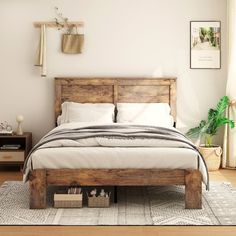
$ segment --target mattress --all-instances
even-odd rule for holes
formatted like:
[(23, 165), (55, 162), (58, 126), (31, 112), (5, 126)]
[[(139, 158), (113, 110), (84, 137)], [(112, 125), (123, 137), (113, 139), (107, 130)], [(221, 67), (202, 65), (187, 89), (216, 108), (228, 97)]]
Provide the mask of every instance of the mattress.
[(185, 169), (190, 168), (197, 169), (198, 165), (198, 159), (196, 153), (189, 149), (172, 148), (138, 147), (81, 147), (77, 148), (69, 147), (64, 147), (62, 148), (50, 148), (38, 150), (32, 154), (32, 163), (33, 169), (51, 168), (49, 169), (69, 168), (73, 169), (80, 168), (108, 168), (112, 169), (131, 168), (145, 168), (143, 169), (156, 168)]

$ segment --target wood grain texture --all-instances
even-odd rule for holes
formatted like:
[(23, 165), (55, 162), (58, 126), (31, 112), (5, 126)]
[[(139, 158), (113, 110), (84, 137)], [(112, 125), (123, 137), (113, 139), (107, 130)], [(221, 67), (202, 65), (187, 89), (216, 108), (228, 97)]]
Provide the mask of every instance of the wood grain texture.
[(60, 226), (44, 226), (40, 226), (5, 226), (0, 228), (0, 235), (7, 236), (20, 236), (24, 235), (31, 236), (41, 236), (43, 235), (50, 236), (105, 236), (103, 235), (112, 236), (175, 236), (232, 236), (236, 235), (236, 226)]
[(29, 153), (32, 148), (32, 133), (31, 132), (27, 132), (25, 133), (26, 137), (26, 141), (25, 154), (25, 159), (27, 157)]
[[(6, 158), (4, 158), (3, 162), (1, 157), (0, 164), (1, 165), (6, 165), (8, 166), (13, 165), (17, 165), (21, 167), (23, 166), (24, 162), (25, 159), (32, 148), (32, 133), (30, 132), (25, 132), (21, 135), (18, 135), (14, 133), (13, 135), (0, 135), (0, 146), (7, 144), (18, 144), (21, 146), (20, 149), (16, 150), (0, 150), (0, 154), (2, 157), (4, 151), (5, 152), (9, 152), (10, 155), (7, 155)], [(20, 158), (19, 153), (17, 152), (22, 152), (24, 153), (23, 158)], [(8, 161), (6, 159), (7, 157)], [(10, 157), (11, 155), (11, 159)]]
[(171, 113), (176, 122), (176, 78), (55, 78), (55, 121), (61, 113), (61, 104), (66, 101), (78, 102), (83, 103), (113, 103), (115, 104), (119, 102), (128, 103), (146, 103), (165, 102), (170, 104), (171, 108)]
[(170, 83), (170, 87), (169, 87), (170, 89), (169, 94), (170, 92), (169, 97), (170, 98), (169, 102), (171, 109), (171, 114), (174, 118), (174, 119), (176, 123), (177, 109), (177, 100), (176, 102), (177, 94), (177, 87), (176, 80), (171, 80)]
[(30, 196), (30, 209), (41, 209), (46, 208), (46, 192), (47, 188), (46, 179), (46, 170), (44, 169), (38, 169), (31, 172), (29, 178)]
[(48, 185), (74, 185), (74, 184), (82, 186), (99, 186), (103, 185), (110, 186), (138, 186), (167, 185), (171, 185), (175, 184), (183, 185), (185, 182), (185, 171), (177, 169), (176, 170), (162, 169), (47, 169), (46, 172)]
[(196, 170), (186, 170), (185, 173), (185, 208), (188, 209), (201, 209), (202, 207), (202, 175), (200, 171)]
[(123, 103), (149, 103), (160, 102), (169, 103), (169, 86), (149, 85), (121, 85), (119, 86), (118, 87), (118, 101)]
[(99, 186), (103, 185), (108, 186), (147, 186), (170, 185), (185, 185), (185, 209), (201, 209), (202, 205), (202, 176), (199, 170), (183, 170), (177, 169), (173, 170), (169, 169), (42, 169), (30, 171), (30, 208), (36, 209), (45, 208), (46, 206), (46, 189), (48, 185), (67, 186), (73, 185), (88, 186)]
[[(210, 172), (209, 173), (210, 179), (211, 181), (230, 182), (232, 183), (233, 187), (236, 187), (236, 172), (233, 168), (232, 170), (228, 169), (219, 169), (218, 171)], [(21, 181), (22, 179), (22, 173), (19, 169), (18, 167), (14, 166), (9, 167), (7, 166), (0, 166), (0, 185), (4, 183), (6, 181)]]
[[(58, 28), (58, 23), (57, 25), (55, 21), (41, 21), (39, 22), (34, 22), (33, 24), (35, 28), (40, 28), (41, 26), (45, 24), (47, 26), (45, 27), (54, 28)], [(84, 26), (84, 22), (80, 21), (69, 21), (71, 22), (67, 22), (67, 26), (71, 26), (82, 27)]]

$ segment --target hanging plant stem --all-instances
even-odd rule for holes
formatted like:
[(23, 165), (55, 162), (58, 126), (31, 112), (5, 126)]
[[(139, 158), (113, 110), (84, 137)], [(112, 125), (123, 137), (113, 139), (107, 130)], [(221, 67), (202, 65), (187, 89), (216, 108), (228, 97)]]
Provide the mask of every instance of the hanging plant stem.
[(70, 26), (68, 23), (68, 19), (67, 17), (63, 17), (62, 13), (60, 13), (58, 7), (54, 7), (55, 12), (56, 16), (55, 18), (54, 18), (57, 25), (58, 26), (58, 30), (61, 30), (63, 28), (65, 29), (67, 34), (70, 34), (72, 32), (73, 28), (73, 26)]

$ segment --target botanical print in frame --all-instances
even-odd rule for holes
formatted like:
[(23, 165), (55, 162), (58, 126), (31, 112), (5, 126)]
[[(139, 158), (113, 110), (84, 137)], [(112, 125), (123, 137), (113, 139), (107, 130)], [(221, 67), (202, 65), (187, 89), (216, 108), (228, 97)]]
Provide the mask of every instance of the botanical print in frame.
[(190, 59), (190, 69), (221, 69), (221, 25), (220, 21), (190, 21), (190, 28), (191, 36), (190, 40), (191, 42), (190, 48), (191, 52)]

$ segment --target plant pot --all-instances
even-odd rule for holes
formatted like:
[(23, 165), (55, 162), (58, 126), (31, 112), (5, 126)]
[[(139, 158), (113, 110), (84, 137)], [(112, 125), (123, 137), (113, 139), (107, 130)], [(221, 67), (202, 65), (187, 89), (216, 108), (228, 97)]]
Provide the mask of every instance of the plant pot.
[(203, 145), (199, 146), (201, 147), (198, 147), (199, 152), (201, 153), (205, 161), (209, 171), (215, 171), (219, 169), (221, 162), (222, 148), (219, 146), (215, 146), (207, 147)]

